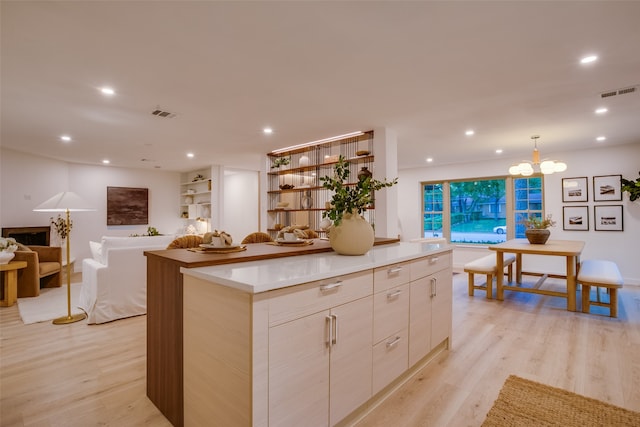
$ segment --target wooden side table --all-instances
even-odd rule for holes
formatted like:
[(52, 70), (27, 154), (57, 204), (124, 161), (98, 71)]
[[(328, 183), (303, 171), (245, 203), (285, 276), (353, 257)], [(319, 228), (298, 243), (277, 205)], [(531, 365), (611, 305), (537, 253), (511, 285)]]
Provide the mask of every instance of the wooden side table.
[(17, 300), (17, 269), (26, 268), (28, 262), (24, 261), (12, 261), (7, 264), (0, 264), (0, 270), (4, 275), (3, 298), (0, 302), (0, 306), (12, 306)]

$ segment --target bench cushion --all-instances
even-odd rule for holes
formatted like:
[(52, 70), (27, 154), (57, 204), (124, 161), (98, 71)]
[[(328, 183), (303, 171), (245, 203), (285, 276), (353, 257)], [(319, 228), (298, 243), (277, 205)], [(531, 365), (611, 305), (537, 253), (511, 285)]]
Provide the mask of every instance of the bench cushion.
[(583, 282), (593, 284), (599, 284), (620, 287), (623, 285), (623, 280), (616, 264), (612, 261), (600, 260), (586, 260), (581, 262), (580, 269), (577, 280), (579, 282)]
[[(470, 262), (464, 265), (464, 271), (467, 272), (471, 271), (475, 273), (496, 273), (496, 255), (488, 255)], [(514, 254), (504, 254), (504, 265), (506, 266), (514, 262), (516, 258)]]

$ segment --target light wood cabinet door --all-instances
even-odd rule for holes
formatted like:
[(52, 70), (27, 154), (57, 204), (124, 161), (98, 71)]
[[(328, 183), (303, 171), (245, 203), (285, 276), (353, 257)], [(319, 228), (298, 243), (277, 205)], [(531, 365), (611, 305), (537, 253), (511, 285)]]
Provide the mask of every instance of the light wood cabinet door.
[(432, 317), (431, 294), (431, 277), (423, 277), (410, 283), (410, 289), (409, 326), (409, 366), (412, 366), (428, 354), (431, 349), (431, 325)]
[(373, 297), (369, 296), (343, 305), (270, 328), (269, 335), (269, 426), (321, 426), (334, 425), (370, 398), (372, 389), (372, 327)]
[(451, 338), (452, 322), (452, 271), (450, 268), (439, 272), (430, 277), (435, 280), (434, 285), (434, 294), (432, 298), (431, 344), (431, 349), (439, 344), (448, 337)]
[(329, 370), (328, 321), (329, 311), (327, 310), (270, 328), (269, 335), (269, 426), (327, 426), (329, 419)]
[(334, 425), (370, 398), (372, 394), (372, 325), (373, 297), (371, 296), (331, 309), (331, 314), (335, 316), (337, 336), (336, 343), (332, 344), (330, 359), (330, 425)]

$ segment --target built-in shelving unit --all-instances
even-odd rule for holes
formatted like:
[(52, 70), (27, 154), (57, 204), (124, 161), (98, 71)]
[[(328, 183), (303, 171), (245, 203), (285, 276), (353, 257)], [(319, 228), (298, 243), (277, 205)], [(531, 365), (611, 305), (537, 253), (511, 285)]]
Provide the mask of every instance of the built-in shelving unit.
[[(306, 225), (320, 234), (324, 233), (319, 226), (327, 203), (332, 199), (332, 193), (321, 186), (320, 177), (331, 175), (340, 155), (346, 158), (350, 165), (350, 177), (354, 186), (357, 181), (357, 173), (366, 166), (374, 175), (373, 130), (357, 136), (275, 154), (270, 152), (267, 156), (267, 209), (268, 231), (274, 236), (280, 228), (294, 224)], [(374, 223), (374, 212), (373, 207), (363, 214), (370, 223)]]
[(186, 219), (210, 219), (212, 210), (212, 186), (211, 169), (207, 168), (188, 172), (181, 174), (180, 193), (180, 217)]

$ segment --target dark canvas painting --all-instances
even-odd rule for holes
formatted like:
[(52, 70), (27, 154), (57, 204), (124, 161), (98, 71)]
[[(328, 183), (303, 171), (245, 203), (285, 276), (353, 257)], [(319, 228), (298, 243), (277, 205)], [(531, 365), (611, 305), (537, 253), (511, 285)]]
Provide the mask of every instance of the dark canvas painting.
[(107, 225), (144, 225), (148, 224), (148, 188), (111, 187), (107, 187)]

